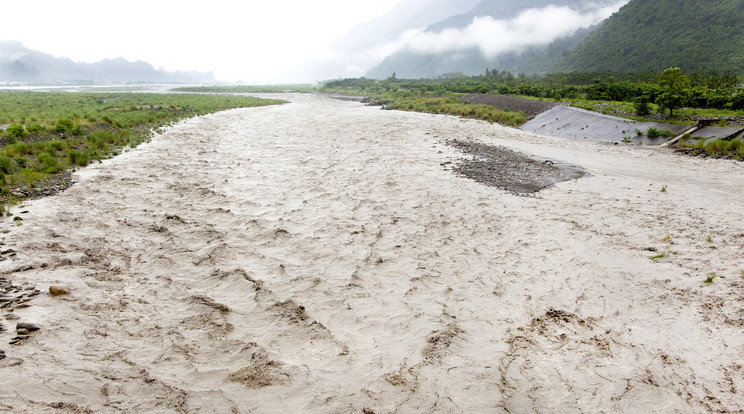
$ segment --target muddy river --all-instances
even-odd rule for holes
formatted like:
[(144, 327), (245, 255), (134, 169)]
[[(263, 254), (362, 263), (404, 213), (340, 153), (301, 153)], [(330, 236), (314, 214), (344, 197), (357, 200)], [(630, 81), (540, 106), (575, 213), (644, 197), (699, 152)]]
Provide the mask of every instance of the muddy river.
[[(744, 410), (744, 186), (744, 162), (688, 158), (662, 151), (567, 141), (456, 117), (390, 111), (318, 96), (288, 95), (291, 104), (229, 111), (180, 122), (141, 147), (75, 173), (76, 184), (63, 193), (13, 208), (13, 216), (1, 218), (4, 297), (40, 291), (1, 309), (0, 411), (16, 412), (457, 413), (599, 412), (691, 412)], [(473, 141), (580, 166), (590, 174), (524, 196), (473, 181), (452, 170), (463, 154), (447, 144), (447, 140)], [(48, 288), (65, 286), (70, 294), (51, 297)], [(40, 328), (19, 336), (18, 322)]]

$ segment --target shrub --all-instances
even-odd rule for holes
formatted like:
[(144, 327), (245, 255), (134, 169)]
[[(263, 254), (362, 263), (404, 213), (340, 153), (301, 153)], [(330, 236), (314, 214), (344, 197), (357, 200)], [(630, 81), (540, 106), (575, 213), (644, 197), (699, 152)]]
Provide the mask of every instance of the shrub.
[(739, 110), (744, 109), (744, 90), (741, 90), (737, 95), (733, 97), (731, 101), (732, 103), (732, 109), (737, 110)]
[(81, 166), (86, 166), (89, 162), (89, 156), (87, 152), (81, 152), (74, 150), (68, 150), (68, 157), (72, 165)]
[(14, 157), (22, 155), (28, 155), (33, 152), (31, 147), (27, 143), (23, 142), (11, 143), (13, 144), (6, 145), (5, 150), (6, 155), (10, 157)]
[(30, 183), (45, 178), (46, 176), (45, 174), (41, 172), (37, 172), (37, 171), (31, 168), (24, 168), (21, 172), (21, 176), (28, 182)]
[(4, 155), (0, 155), (0, 171), (4, 173), (5, 174), (12, 174), (13, 172), (14, 161), (11, 158)]
[(75, 136), (82, 136), (84, 133), (83, 129), (79, 126), (75, 126), (69, 131)]
[(57, 158), (45, 152), (38, 154), (37, 159), (38, 163), (40, 164), (38, 168), (40, 172), (44, 172), (52, 174), (60, 171), (60, 166)]
[(8, 127), (5, 135), (6, 139), (6, 143), (14, 143), (26, 136), (26, 132), (22, 124), (13, 124)]
[(739, 139), (734, 139), (731, 144), (731, 148), (736, 154), (740, 156), (744, 156), (744, 141), (743, 141)]
[(634, 109), (637, 115), (642, 116), (649, 115), (651, 112), (650, 107), (648, 101), (648, 97), (644, 95), (645, 96), (636, 97), (633, 102)]
[(67, 118), (63, 118), (58, 120), (55, 127), (55, 131), (59, 133), (64, 133), (73, 129), (74, 125), (72, 120)]
[(26, 127), (27, 132), (31, 134), (42, 133), (46, 131), (46, 127), (44, 125), (37, 123), (30, 125)]
[(707, 107), (712, 108), (720, 109), (724, 108), (726, 104), (730, 103), (730, 98), (727, 96), (718, 94), (720, 95), (713, 95), (708, 97), (707, 102)]
[(649, 127), (646, 133), (647, 136), (652, 139), (660, 136), (666, 137), (670, 137), (674, 136), (674, 134), (671, 130), (667, 129), (663, 130), (660, 130), (654, 127)]

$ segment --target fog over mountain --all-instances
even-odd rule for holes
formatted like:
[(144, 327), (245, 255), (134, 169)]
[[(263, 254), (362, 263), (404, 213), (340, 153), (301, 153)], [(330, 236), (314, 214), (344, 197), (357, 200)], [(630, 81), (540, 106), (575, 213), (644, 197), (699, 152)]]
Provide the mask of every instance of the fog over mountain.
[(130, 62), (122, 58), (107, 59), (94, 63), (75, 62), (67, 58), (58, 58), (48, 54), (26, 48), (21, 43), (12, 41), (0, 41), (0, 83), (12, 82), (37, 84), (50, 83), (112, 83), (143, 82), (184, 83), (215, 82), (212, 73), (205, 73), (190, 71), (169, 72), (157, 69), (148, 63), (142, 61)]
[(548, 70), (541, 61), (552, 60), (570, 50), (589, 33), (587, 29), (603, 21), (626, 4), (630, 0), (526, 0), (519, 2), (504, 0), (483, 0), (467, 13), (450, 17), (423, 29), (415, 29), (403, 32), (394, 43), (386, 47), (394, 51), (383, 62), (367, 72), (368, 76), (378, 78), (389, 76), (394, 72), (400, 77), (432, 77), (452, 72), (471, 74), (483, 73), (487, 68), (533, 73)]
[(459, 14), (466, 13), (482, 0), (401, 0), (389, 13), (364, 23), (354, 28), (346, 35), (332, 44), (328, 56), (323, 56), (311, 62), (307, 62), (300, 67), (294, 68), (285, 76), (289, 78), (296, 78), (300, 72), (305, 76), (309, 74), (317, 80), (341, 77), (356, 77), (364, 75), (369, 69), (381, 62), (384, 58), (397, 50), (399, 40), (405, 32), (413, 30), (422, 30), (430, 25)]
[(589, 34), (594, 27), (626, 4), (628, 0), (403, 0), (388, 14), (358, 26), (334, 44), (328, 55), (295, 69), (294, 73), (311, 74), (317, 80), (344, 77), (366, 76), (376, 78), (384, 78), (395, 72), (401, 78), (435, 77), (446, 73), (481, 74), (486, 68), (531, 73), (547, 71)]

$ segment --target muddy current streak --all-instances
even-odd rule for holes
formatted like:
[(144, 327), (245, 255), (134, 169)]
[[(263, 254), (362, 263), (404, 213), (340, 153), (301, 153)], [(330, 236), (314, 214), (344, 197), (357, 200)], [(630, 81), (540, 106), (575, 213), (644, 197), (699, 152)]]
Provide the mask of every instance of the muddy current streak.
[[(2, 252), (0, 358), (0, 412), (115, 412), (360, 413), (670, 412), (737, 411), (743, 409), (744, 311), (741, 274), (744, 219), (741, 164), (682, 158), (670, 154), (557, 140), (474, 120), (392, 111), (317, 96), (289, 95), (290, 105), (228, 111), (182, 122), (143, 146), (75, 173), (76, 184), (63, 193), (28, 204), (0, 223), (5, 237)], [(584, 167), (591, 176), (558, 182), (527, 198), (451, 172), (464, 153), (444, 142), (450, 139), (527, 153)], [(714, 284), (703, 283), (714, 272)]]

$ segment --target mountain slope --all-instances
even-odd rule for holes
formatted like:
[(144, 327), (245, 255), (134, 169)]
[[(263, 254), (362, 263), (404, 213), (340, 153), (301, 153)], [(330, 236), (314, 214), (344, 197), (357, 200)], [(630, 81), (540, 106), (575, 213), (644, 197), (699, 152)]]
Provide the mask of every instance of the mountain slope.
[(570, 54), (556, 69), (562, 71), (640, 71), (649, 69), (662, 70), (671, 67), (680, 67), (687, 70), (696, 70), (704, 67), (710, 70), (723, 71), (730, 70), (738, 72), (744, 72), (744, 1), (734, 0), (703, 1), (697, 0), (633, 0), (608, 19)]
[(95, 82), (99, 83), (112, 82), (215, 82), (211, 73), (189, 72), (169, 72), (155, 69), (148, 63), (142, 61), (130, 62), (122, 58), (108, 59), (95, 63), (84, 63), (74, 62), (67, 58), (57, 58), (51, 55), (28, 49), (18, 42), (8, 41), (0, 41), (0, 82), (46, 83), (69, 82)]
[(367, 72), (367, 76), (374, 78), (384, 78), (395, 72), (397, 76), (405, 78), (434, 77), (453, 72), (471, 75), (484, 73), (486, 68), (531, 73), (543, 73), (549, 71), (588, 34), (587, 28), (604, 19), (628, 0), (525, 0), (518, 2), (507, 0), (483, 0), (467, 13), (453, 16), (436, 23), (409, 39), (407, 44), (386, 58), (379, 65)]

